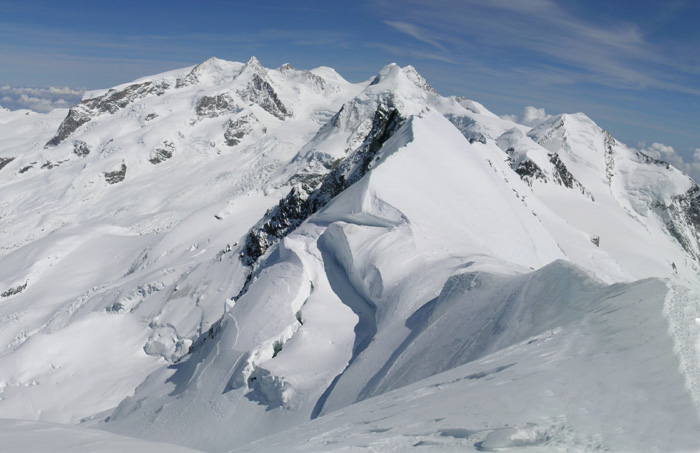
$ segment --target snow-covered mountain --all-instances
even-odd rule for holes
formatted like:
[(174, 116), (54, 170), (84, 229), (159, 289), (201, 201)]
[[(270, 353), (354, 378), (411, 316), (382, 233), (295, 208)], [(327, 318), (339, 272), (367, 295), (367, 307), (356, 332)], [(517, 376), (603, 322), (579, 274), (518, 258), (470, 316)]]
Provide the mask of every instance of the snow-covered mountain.
[(303, 72), (288, 65), (267, 70), (253, 57), (245, 65), (216, 59), (90, 94), (69, 110), (40, 113), (0, 110), (0, 418), (69, 423), (206, 451), (302, 451), (363, 450), (490, 451), (511, 447), (553, 450), (700, 450), (700, 188), (683, 172), (623, 145), (582, 113), (560, 115), (531, 127), (500, 118), (473, 100), (440, 96), (414, 68), (389, 65), (365, 83), (351, 84), (326, 66)]

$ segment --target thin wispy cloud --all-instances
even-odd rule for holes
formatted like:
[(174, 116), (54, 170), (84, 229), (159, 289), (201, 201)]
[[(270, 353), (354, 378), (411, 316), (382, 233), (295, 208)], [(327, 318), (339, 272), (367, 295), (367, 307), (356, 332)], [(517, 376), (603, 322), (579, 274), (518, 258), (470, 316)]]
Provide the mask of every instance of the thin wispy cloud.
[(421, 51), (414, 50), (410, 48), (399, 46), (394, 46), (382, 43), (372, 43), (368, 46), (371, 47), (377, 48), (398, 56), (404, 56), (424, 60), (432, 60), (453, 64), (456, 62), (450, 58), (438, 53)]
[(424, 42), (444, 51), (445, 47), (439, 42), (437, 40), (430, 37), (430, 33), (420, 27), (405, 22), (395, 21), (383, 21), (388, 25), (399, 31), (408, 35), (420, 41)]
[[(589, 82), (633, 89), (648, 86), (696, 94), (698, 91), (687, 78), (698, 70), (667, 56), (663, 49), (645, 40), (642, 30), (633, 24), (624, 23), (600, 25), (588, 23), (569, 14), (555, 2), (550, 0), (512, 1), (493, 1), (475, 0), (443, 1), (438, 9), (433, 2), (414, 0), (401, 9), (396, 20), (386, 21), (387, 24), (427, 43), (448, 43), (449, 47), (441, 46), (441, 50), (454, 49), (448, 57), (455, 58), (461, 49), (473, 49), (476, 42), (481, 55), (491, 49), (495, 61), (503, 54), (503, 62), (512, 58), (512, 52), (521, 52), (526, 56), (533, 56), (531, 65), (534, 69), (550, 61), (569, 66), (569, 72), (575, 72), (577, 78), (586, 77)], [(547, 67), (542, 67), (542, 74), (548, 73)], [(392, 14), (398, 11), (393, 7)]]

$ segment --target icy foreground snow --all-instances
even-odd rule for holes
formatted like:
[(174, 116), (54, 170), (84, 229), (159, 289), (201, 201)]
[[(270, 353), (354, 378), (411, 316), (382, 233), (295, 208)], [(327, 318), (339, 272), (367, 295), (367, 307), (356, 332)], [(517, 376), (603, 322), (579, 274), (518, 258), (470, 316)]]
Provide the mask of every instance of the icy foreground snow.
[(460, 451), (517, 448), (533, 450), (700, 451), (700, 281), (700, 188), (687, 176), (666, 163), (632, 151), (581, 113), (551, 117), (532, 127), (499, 118), (472, 100), (442, 97), (411, 67), (387, 66), (366, 83), (350, 84), (328, 67), (303, 72), (288, 65), (267, 70), (254, 58), (244, 64), (211, 59), (197, 66), (90, 93), (74, 108), (45, 114), (0, 110), (0, 409), (0, 418), (75, 424), (62, 430), (8, 420), (0, 423), (0, 444), (83, 449), (95, 435), (106, 451), (150, 447), (128, 438), (111, 437), (95, 429), (208, 451)]
[(185, 453), (197, 451), (171, 444), (151, 442), (73, 426), (50, 423), (21, 420), (0, 420), (0, 437), (3, 452), (34, 453), (87, 451), (95, 453), (112, 453), (131, 452), (154, 453)]

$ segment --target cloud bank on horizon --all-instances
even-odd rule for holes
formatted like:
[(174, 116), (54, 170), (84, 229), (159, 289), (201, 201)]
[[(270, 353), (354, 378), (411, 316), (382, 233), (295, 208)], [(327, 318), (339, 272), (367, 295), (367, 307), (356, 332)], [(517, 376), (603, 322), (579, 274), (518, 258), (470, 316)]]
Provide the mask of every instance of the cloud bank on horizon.
[(68, 108), (76, 104), (80, 101), (85, 90), (81, 89), (72, 89), (68, 87), (52, 87), (42, 88), (12, 87), (8, 85), (0, 86), (0, 106), (12, 110), (27, 109), (42, 113), (48, 112), (58, 108)]

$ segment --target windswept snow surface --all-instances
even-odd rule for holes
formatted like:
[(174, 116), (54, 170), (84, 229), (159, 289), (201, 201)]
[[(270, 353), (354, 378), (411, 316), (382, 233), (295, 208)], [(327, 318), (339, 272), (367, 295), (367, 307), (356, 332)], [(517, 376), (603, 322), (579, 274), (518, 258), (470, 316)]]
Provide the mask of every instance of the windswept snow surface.
[(67, 453), (79, 451), (97, 453), (121, 453), (126, 451), (131, 452), (154, 453), (193, 453), (198, 451), (171, 444), (151, 442), (140, 439), (130, 438), (80, 427), (52, 423), (21, 420), (10, 420), (0, 419), (0, 440), (2, 451), (8, 453), (43, 453), (47, 452), (62, 453)]
[(269, 70), (254, 58), (244, 64), (212, 59), (199, 65), (146, 78), (108, 90), (89, 92), (78, 106), (58, 113), (0, 112), (0, 191), (0, 316), (0, 417), (83, 424), (109, 431), (209, 451), (406, 451), (495, 451), (508, 448), (539, 450), (700, 450), (700, 280), (700, 190), (690, 178), (673, 167), (625, 147), (583, 114), (553, 116), (533, 128), (499, 118), (474, 100), (441, 97), (412, 67), (387, 66), (367, 83), (350, 84), (329, 67), (304, 72), (287, 65)]
[[(537, 271), (520, 277), (474, 271), (451, 277), (439, 297), (417, 315), (411, 325), (417, 335), (404, 351), (427, 345), (410, 359), (419, 363), (396, 363), (391, 370), (437, 369), (435, 362), (447, 361), (454, 352), (472, 359), (460, 367), (455, 360), (444, 372), (331, 413), (317, 420), (232, 451), (408, 451), (498, 451), (515, 448), (531, 451), (693, 451), (697, 449), (698, 416), (692, 405), (687, 404), (687, 393), (681, 374), (672, 372), (679, 366), (662, 312), (667, 288), (662, 281), (650, 279), (628, 284), (603, 285), (590, 279), (569, 263), (557, 261)], [(449, 351), (436, 349), (438, 337)]]

